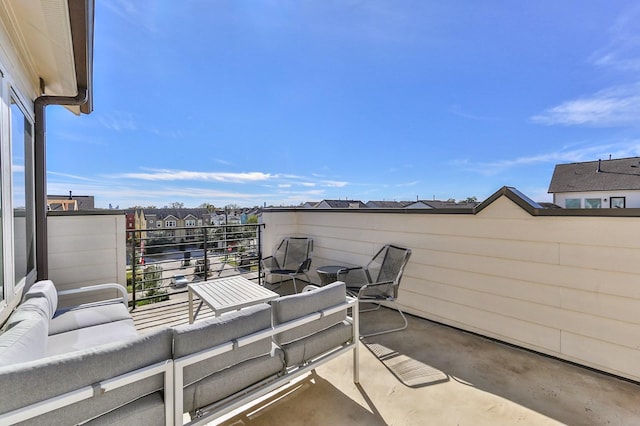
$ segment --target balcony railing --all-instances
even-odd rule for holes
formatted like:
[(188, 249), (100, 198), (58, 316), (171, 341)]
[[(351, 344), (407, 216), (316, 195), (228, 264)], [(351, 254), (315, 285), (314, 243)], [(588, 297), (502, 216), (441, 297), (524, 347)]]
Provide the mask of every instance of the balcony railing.
[(127, 231), (127, 286), (130, 293), (132, 306), (165, 301), (172, 295), (187, 292), (187, 283), (241, 274), (251, 274), (259, 281), (263, 278), (260, 264), (261, 254), (261, 233), (262, 225), (256, 224), (159, 228)]

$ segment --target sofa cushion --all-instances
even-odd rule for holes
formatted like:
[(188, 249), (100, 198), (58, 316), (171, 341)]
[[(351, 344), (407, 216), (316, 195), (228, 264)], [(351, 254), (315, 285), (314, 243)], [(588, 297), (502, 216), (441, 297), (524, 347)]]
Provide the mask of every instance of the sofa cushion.
[(353, 329), (351, 325), (346, 323), (339, 323), (327, 329), (318, 332), (305, 338), (299, 339), (287, 344), (281, 345), (284, 351), (286, 363), (288, 367), (302, 365), (325, 353), (341, 346), (351, 341), (353, 336)]
[[(171, 330), (162, 329), (155, 332), (71, 353), (49, 357), (17, 365), (0, 367), (0, 389), (11, 389), (12, 393), (20, 396), (13, 398), (0, 398), (0, 413), (5, 413), (12, 410), (29, 405), (124, 374), (171, 358)], [(106, 393), (97, 392), (93, 397), (39, 416), (29, 421), (29, 424), (56, 425), (75, 424), (109, 412), (142, 397), (164, 389), (164, 376), (156, 375), (146, 379)]]
[(49, 336), (47, 340), (47, 356), (62, 354), (83, 349), (90, 348), (112, 342), (136, 337), (138, 334), (132, 319), (124, 320), (73, 330)]
[[(42, 358), (46, 355), (47, 335), (47, 322), (36, 312), (27, 312), (26, 315), (31, 315), (33, 318), (24, 319), (17, 323), (0, 335), (0, 367), (5, 366), (10, 366)], [(9, 384), (7, 387), (0, 386), (0, 389), (13, 389)]]
[(87, 327), (124, 320), (131, 319), (131, 316), (126, 306), (119, 301), (110, 303), (81, 305), (73, 308), (62, 309), (56, 312), (49, 325), (49, 335), (53, 335)]
[[(340, 304), (346, 302), (346, 288), (344, 282), (336, 282), (307, 292), (281, 297), (272, 301), (273, 317), (273, 325), (275, 326)], [(337, 313), (325, 316), (317, 320), (281, 333), (275, 336), (276, 343), (281, 344), (285, 344), (328, 328), (341, 322), (346, 319), (346, 309)]]
[(57, 308), (58, 302), (57, 290), (55, 286), (51, 280), (42, 280), (44, 281), (39, 281), (33, 284), (25, 294), (23, 299), (27, 300), (36, 297), (45, 297), (50, 305), (50, 317), (52, 317), (55, 312)]
[(282, 350), (276, 349), (274, 355), (265, 355), (245, 361), (207, 376), (200, 380), (185, 387), (183, 397), (183, 406), (184, 412), (191, 412), (217, 402), (252, 385), (277, 377), (283, 370)]
[(48, 300), (44, 297), (36, 297), (23, 301), (10, 316), (6, 324), (7, 328), (11, 328), (18, 323), (26, 319), (32, 319), (37, 316), (43, 319), (47, 325), (49, 324), (51, 316), (49, 311), (50, 307)]
[(114, 410), (102, 415), (97, 418), (82, 424), (85, 426), (115, 426), (120, 425), (124, 426), (137, 425), (162, 425), (166, 423), (165, 415), (164, 400), (161, 392), (154, 392), (153, 394), (140, 398)]
[[(173, 329), (174, 337), (174, 359), (202, 351), (233, 340), (262, 330), (271, 328), (271, 310), (269, 305), (261, 304), (246, 308), (240, 311), (232, 312), (216, 317), (186, 325), (178, 326)], [(186, 367), (184, 373), (184, 384), (190, 384), (218, 371), (246, 360), (270, 353), (273, 349), (271, 337), (268, 337)], [(281, 369), (285, 365), (281, 363)]]

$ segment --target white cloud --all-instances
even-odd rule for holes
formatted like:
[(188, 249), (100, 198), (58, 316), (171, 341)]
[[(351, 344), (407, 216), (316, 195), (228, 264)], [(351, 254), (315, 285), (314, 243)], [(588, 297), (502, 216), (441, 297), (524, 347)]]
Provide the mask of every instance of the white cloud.
[(638, 37), (638, 26), (640, 18), (640, 7), (636, 4), (619, 17), (616, 22), (609, 30), (610, 40), (606, 46), (593, 53), (590, 59), (592, 63), (598, 66), (625, 72), (635, 72), (640, 71), (640, 37)]
[(600, 91), (591, 96), (565, 102), (559, 105), (546, 110), (541, 114), (532, 117), (532, 121), (546, 125), (582, 125), (600, 127), (637, 126), (640, 115), (640, 85), (630, 85), (611, 88)]
[(162, 169), (158, 170), (153, 169), (145, 173), (126, 173), (109, 176), (114, 178), (134, 179), (152, 181), (182, 181), (186, 180), (197, 181), (207, 181), (233, 183), (242, 183), (264, 181), (277, 178), (277, 175), (259, 172), (232, 173), (226, 172), (204, 172), (177, 170)]
[(340, 181), (326, 181), (322, 182), (322, 184), (328, 187), (344, 187), (348, 185), (348, 182)]
[(116, 111), (115, 112), (98, 115), (97, 119), (107, 129), (119, 132), (125, 131), (136, 130), (137, 126), (134, 119), (132, 115), (127, 113)]
[(464, 170), (481, 174), (487, 176), (496, 175), (506, 170), (530, 165), (543, 164), (556, 164), (574, 162), (592, 161), (596, 159), (617, 158), (631, 157), (640, 155), (640, 140), (631, 140), (626, 142), (606, 144), (583, 147), (575, 149), (562, 149), (557, 151), (492, 162), (473, 162), (467, 159), (453, 161), (451, 164)]
[(62, 173), (50, 171), (47, 171), (47, 175), (59, 177), (63, 177), (68, 178), (85, 181), (96, 181), (93, 179), (81, 176), (69, 174)]

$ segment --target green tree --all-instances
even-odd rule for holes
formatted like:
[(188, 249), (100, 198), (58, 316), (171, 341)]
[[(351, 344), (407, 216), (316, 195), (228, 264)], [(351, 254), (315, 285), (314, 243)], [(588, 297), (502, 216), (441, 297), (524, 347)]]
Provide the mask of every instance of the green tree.
[(174, 203), (170, 203), (167, 207), (167, 205), (165, 205), (165, 208), (169, 208), (180, 209), (184, 208), (184, 203), (180, 202), (172, 202)]

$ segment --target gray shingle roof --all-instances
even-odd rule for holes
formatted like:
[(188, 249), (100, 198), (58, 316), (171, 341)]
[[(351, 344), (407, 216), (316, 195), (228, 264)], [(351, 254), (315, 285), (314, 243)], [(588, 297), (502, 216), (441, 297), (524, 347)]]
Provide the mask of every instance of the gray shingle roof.
[(366, 204), (367, 207), (372, 208), (403, 208), (413, 203), (412, 201), (368, 201)]
[(556, 165), (549, 188), (548, 193), (573, 192), (625, 190), (640, 190), (640, 157), (606, 160)]

